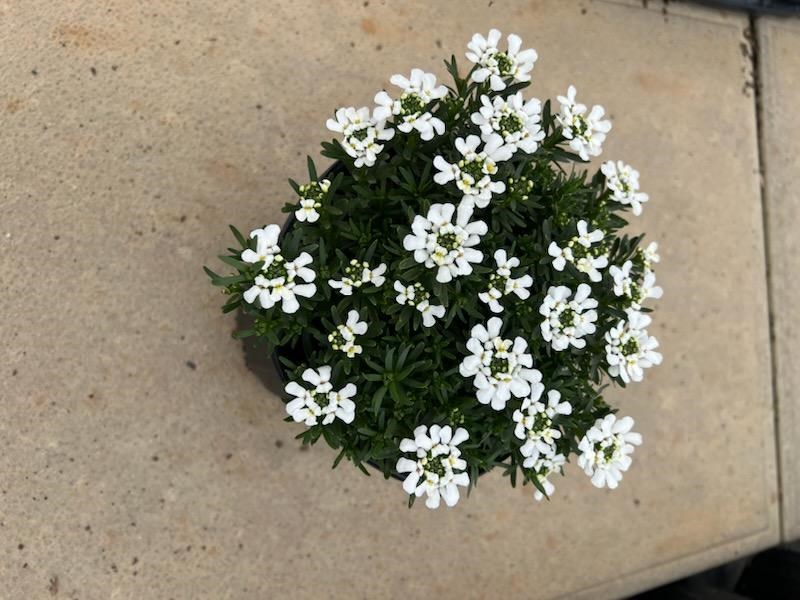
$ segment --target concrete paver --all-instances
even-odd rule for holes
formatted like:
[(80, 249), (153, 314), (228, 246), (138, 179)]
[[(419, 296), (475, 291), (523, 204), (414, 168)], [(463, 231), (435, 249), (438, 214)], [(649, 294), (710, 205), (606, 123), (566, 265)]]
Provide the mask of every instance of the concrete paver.
[(800, 311), (795, 300), (800, 292), (800, 271), (800, 243), (796, 229), (800, 219), (800, 192), (797, 185), (797, 175), (800, 170), (800, 123), (795, 114), (800, 98), (800, 24), (795, 20), (767, 18), (758, 20), (758, 31), (761, 85), (761, 134), (765, 181), (764, 185), (769, 245), (770, 285), (774, 339), (775, 382), (778, 411), (778, 431), (781, 474), (782, 529), (785, 541), (800, 539), (800, 474), (797, 457), (800, 434), (800, 361), (796, 351), (798, 337), (800, 333)]
[[(410, 597), (601, 598), (622, 595), (774, 543), (779, 534), (767, 309), (756, 128), (743, 17), (679, 6), (643, 8), (640, 2), (370, 2), (329, 1), (146, 3), (33, 1), (0, 4), (1, 76), (0, 280), (4, 306), (0, 340), (0, 582), (18, 598), (195, 598)], [(652, 198), (640, 223), (663, 250), (658, 279), (665, 290), (652, 331), (662, 342), (666, 362), (617, 400), (646, 439), (619, 491), (599, 491), (572, 465), (551, 503), (535, 504), (530, 488), (513, 490), (496, 473), (483, 478), (470, 499), (451, 511), (406, 510), (400, 486), (343, 466), (331, 472), (332, 452), (322, 447), (300, 451), (278, 401), (245, 366), (240, 345), (229, 337), (233, 325), (201, 271), (228, 241), (224, 224), (255, 225), (281, 219), (279, 210), (289, 195), (286, 177), (302, 178), (305, 159), (327, 135), (323, 122), (337, 105), (367, 103), (391, 74), (422, 65), (443, 73), (441, 57), (462, 54), (471, 33), (493, 27), (517, 32), (540, 53), (533, 95), (552, 98), (573, 82), (589, 103), (604, 103), (615, 122), (604, 157), (634, 161)]]

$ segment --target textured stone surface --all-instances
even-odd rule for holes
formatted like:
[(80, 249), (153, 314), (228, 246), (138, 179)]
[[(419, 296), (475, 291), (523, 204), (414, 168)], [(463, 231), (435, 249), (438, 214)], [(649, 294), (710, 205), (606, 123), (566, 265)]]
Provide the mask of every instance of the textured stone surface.
[(781, 475), (783, 537), (787, 540), (800, 539), (800, 479), (797, 456), (800, 433), (800, 360), (797, 353), (797, 342), (800, 335), (800, 311), (796, 299), (800, 293), (800, 259), (800, 243), (796, 229), (800, 216), (800, 192), (797, 185), (797, 175), (800, 170), (800, 121), (794, 116), (800, 100), (800, 24), (793, 20), (761, 19), (758, 24), (762, 93), (762, 148), (765, 174), (764, 185), (768, 231), (774, 341), (774, 357), (778, 411), (778, 432)]
[[(687, 8), (642, 7), (640, 2), (409, 2), (396, 6), (371, 2), (107, 2), (0, 2), (1, 75), (0, 278), (3, 296), (0, 360), (0, 594), (10, 598), (203, 598), (412, 597), (601, 598), (624, 594), (770, 544), (779, 538), (764, 264), (754, 108), (742, 46), (747, 19)], [(666, 363), (618, 399), (646, 440), (618, 491), (599, 491), (572, 465), (551, 503), (534, 504), (530, 488), (513, 490), (496, 474), (483, 478), (471, 498), (450, 511), (407, 510), (399, 484), (365, 477), (345, 464), (331, 472), (332, 452), (322, 446), (303, 452), (292, 438), (300, 429), (282, 422), (282, 406), (244, 365), (241, 346), (229, 336), (234, 324), (200, 270), (228, 243), (227, 222), (247, 227), (281, 219), (279, 207), (290, 197), (286, 177), (302, 178), (306, 153), (316, 153), (326, 118), (337, 105), (366, 103), (392, 73), (423, 65), (442, 73), (441, 56), (462, 53), (470, 35), (491, 25), (519, 33), (541, 53), (532, 94), (549, 98), (574, 82), (587, 102), (603, 102), (616, 122), (604, 156), (635, 161), (651, 199), (640, 225), (662, 244), (661, 282), (666, 289), (652, 332), (661, 339)]]

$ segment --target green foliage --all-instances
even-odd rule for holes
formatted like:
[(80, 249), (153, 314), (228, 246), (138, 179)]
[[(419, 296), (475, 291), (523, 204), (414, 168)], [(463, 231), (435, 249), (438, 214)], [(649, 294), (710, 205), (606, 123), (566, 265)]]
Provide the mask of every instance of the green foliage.
[[(493, 181), (506, 181), (506, 193), (495, 195), (486, 209), (477, 209), (473, 217), (488, 222), (489, 230), (478, 246), (485, 258), (470, 274), (443, 285), (435, 280), (436, 271), (416, 262), (401, 244), (415, 215), (425, 215), (432, 203), (459, 203), (462, 195), (454, 184), (440, 185), (433, 181), (433, 158), (440, 153), (449, 163), (458, 161), (455, 138), (479, 133), (468, 117), (479, 109), (481, 94), (494, 95), (485, 84), (476, 84), (459, 75), (454, 57), (444, 64), (453, 78), (451, 94), (427, 109), (445, 122), (446, 132), (425, 143), (416, 132), (395, 134), (372, 167), (357, 168), (337, 140), (322, 143), (322, 155), (335, 163), (321, 178), (332, 180), (316, 223), (298, 222), (292, 216), (279, 245), (287, 261), (306, 251), (314, 257), (317, 291), (313, 298), (300, 298), (301, 310), (288, 316), (277, 306), (267, 311), (242, 301), (242, 293), (250, 287), (261, 266), (241, 262), (241, 251), (256, 244), (232, 228), (238, 246), (219, 258), (236, 272), (224, 277), (206, 269), (212, 283), (226, 294), (225, 312), (241, 309), (255, 318), (253, 328), (239, 335), (256, 335), (278, 353), (289, 380), (298, 381), (305, 368), (332, 365), (335, 390), (352, 381), (357, 387), (355, 420), (350, 426), (340, 421), (308, 428), (298, 436), (307, 444), (322, 439), (339, 451), (334, 466), (346, 457), (367, 474), (365, 463), (372, 463), (388, 478), (400, 454), (398, 444), (420, 424), (465, 426), (471, 437), (461, 446), (473, 486), (479, 474), (500, 465), (514, 484), (520, 477), (543, 491), (535, 477), (523, 471), (511, 415), (521, 402), (513, 397), (503, 412), (477, 402), (472, 380), (458, 373), (471, 327), (494, 316), (478, 299), (494, 269), (493, 252), (501, 247), (522, 261), (514, 276), (529, 273), (534, 281), (529, 300), (510, 295), (503, 297), (503, 338), (524, 337), (547, 389), (556, 389), (573, 407), (572, 415), (559, 421), (563, 434), (557, 449), (567, 457), (576, 451), (578, 440), (595, 421), (611, 411), (600, 394), (606, 375), (604, 333), (623, 317), (627, 302), (613, 293), (613, 282), (606, 271), (601, 282), (591, 284), (593, 297), (599, 301), (597, 333), (586, 337), (587, 347), (556, 352), (541, 337), (539, 307), (551, 285), (565, 285), (573, 289), (589, 278), (569, 264), (563, 272), (554, 270), (547, 250), (552, 240), (562, 245), (576, 234), (576, 222), (582, 219), (605, 232), (609, 264), (619, 265), (636, 254), (641, 237), (621, 235), (626, 207), (616, 203), (605, 188), (605, 177), (599, 172), (591, 177), (580, 168), (581, 158), (569, 151), (548, 101), (543, 105), (541, 126), (546, 136), (535, 153), (516, 152), (511, 160), (499, 163)], [(351, 259), (387, 265), (386, 282), (380, 289), (367, 284), (346, 297), (326, 284), (329, 278), (340, 279)], [(409, 285), (419, 281), (431, 294), (431, 303), (446, 306), (446, 317), (429, 329), (422, 326), (420, 313), (414, 307), (397, 304), (392, 284), (395, 279)], [(364, 352), (351, 359), (332, 349), (326, 336), (355, 308), (370, 328), (359, 340)], [(309, 181), (317, 181), (317, 168), (308, 157)], [(505, 89), (504, 96), (527, 86), (525, 82)], [(286, 204), (284, 212), (294, 212), (298, 204)], [(300, 185), (290, 180), (291, 187), (299, 194)]]

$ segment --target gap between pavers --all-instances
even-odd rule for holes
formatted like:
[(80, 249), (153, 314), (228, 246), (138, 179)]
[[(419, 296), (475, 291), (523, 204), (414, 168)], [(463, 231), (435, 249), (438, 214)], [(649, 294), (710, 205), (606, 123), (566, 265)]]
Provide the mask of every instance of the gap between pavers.
[(800, 539), (800, 410), (800, 354), (797, 350), (800, 339), (800, 249), (800, 188), (797, 183), (800, 172), (800, 119), (797, 108), (800, 104), (800, 23), (797, 19), (759, 18), (757, 23), (760, 90), (761, 142), (764, 195), (771, 304), (772, 336), (781, 492), (782, 534), (784, 541)]

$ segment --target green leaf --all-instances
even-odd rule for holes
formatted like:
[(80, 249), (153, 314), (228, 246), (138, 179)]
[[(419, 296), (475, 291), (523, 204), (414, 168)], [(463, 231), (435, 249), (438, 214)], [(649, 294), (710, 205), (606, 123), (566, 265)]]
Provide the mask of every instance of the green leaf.
[(241, 261), (229, 256), (221, 255), (218, 258), (223, 262), (235, 268), (240, 271), (245, 271), (250, 269), (254, 267), (255, 265)]
[(410, 346), (404, 346), (400, 354), (396, 363), (396, 368), (402, 368), (404, 365), (407, 358), (412, 347)]
[(203, 265), (203, 269), (207, 275), (211, 278), (213, 282), (222, 278), (222, 277), (211, 270), (207, 267)]
[[(336, 192), (340, 186), (344, 178), (344, 174), (339, 171), (332, 181), (327, 194), (328, 198), (333, 198)], [(330, 211), (331, 207), (329, 205), (328, 210)]]
[(381, 406), (382, 401), (388, 390), (386, 387), (379, 387), (373, 395), (371, 407), (373, 412), (377, 413)]
[(230, 224), (229, 227), (234, 236), (243, 249), (248, 248), (248, 243), (242, 234), (238, 230), (237, 228)]
[(395, 350), (394, 346), (386, 352), (384, 359), (384, 370), (388, 371), (392, 370), (393, 366), (393, 361)]
[(335, 469), (344, 457), (347, 450), (343, 448), (339, 453), (334, 461), (332, 465), (332, 469)]
[(364, 361), (375, 371), (378, 373), (382, 373), (383, 372), (383, 368), (381, 365), (367, 357), (364, 357)]

